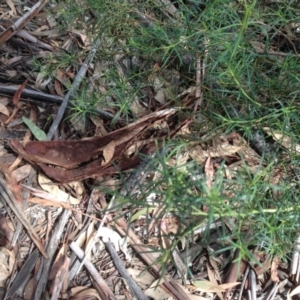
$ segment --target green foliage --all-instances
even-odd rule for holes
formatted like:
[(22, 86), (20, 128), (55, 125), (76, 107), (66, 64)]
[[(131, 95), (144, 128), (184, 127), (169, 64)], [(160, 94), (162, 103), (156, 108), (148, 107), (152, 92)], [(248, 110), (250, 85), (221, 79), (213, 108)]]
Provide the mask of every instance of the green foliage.
[[(131, 122), (135, 117), (131, 105), (137, 97), (143, 99), (143, 88), (152, 85), (151, 76), (166, 70), (174, 69), (180, 72), (181, 78), (179, 92), (195, 84), (196, 60), (201, 57), (206, 67), (202, 85), (204, 104), (201, 108), (215, 128), (224, 132), (238, 131), (251, 140), (254, 128), (259, 129), (267, 126), (293, 137), (294, 143), (299, 143), (300, 121), (298, 110), (299, 102), (300, 59), (298, 53), (300, 49), (298, 24), (300, 9), (297, 1), (279, 1), (268, 4), (264, 1), (228, 0), (187, 1), (175, 0), (171, 2), (177, 10), (173, 15), (165, 4), (159, 1), (121, 1), (93, 0), (79, 1), (67, 0), (60, 4), (61, 28), (85, 29), (92, 41), (99, 33), (104, 36), (103, 46), (98, 50), (97, 61), (109, 63), (102, 71), (101, 84), (107, 88), (106, 93), (86, 94), (89, 81), (82, 85), (82, 95), (76, 98), (73, 115), (84, 115), (99, 106), (112, 108), (116, 111), (116, 118), (124, 117)], [(244, 172), (226, 180), (224, 169), (220, 169), (212, 189), (207, 189), (203, 170), (193, 162), (187, 162), (184, 173), (181, 166), (170, 167), (166, 163), (170, 157), (178, 155), (186, 142), (168, 146), (174, 152), (159, 154), (150, 162), (153, 169), (158, 171), (159, 175), (156, 180), (140, 187), (142, 194), (136, 199), (124, 199), (131, 202), (132, 210), (148, 205), (149, 211), (156, 205), (160, 208), (155, 216), (158, 221), (168, 213), (174, 213), (181, 222), (178, 234), (173, 241), (173, 249), (184, 238), (193, 245), (192, 232), (206, 223), (206, 229), (203, 234), (202, 247), (211, 244), (209, 225), (218, 220), (222, 222), (222, 229), (216, 230), (220, 251), (240, 249), (243, 256), (251, 256), (250, 248), (258, 245), (272, 255), (286, 256), (298, 231), (300, 205), (299, 200), (297, 179), (289, 179), (276, 185), (271, 183), (268, 175), (276, 166), (287, 170), (291, 165), (299, 173), (299, 158), (294, 154), (284, 161), (278, 157), (272, 161), (262, 162), (263, 167), (254, 175), (245, 167)], [(117, 57), (139, 58), (142, 63), (130, 68), (130, 73), (121, 75), (115, 61)], [(60, 66), (74, 64), (73, 59), (80, 57), (75, 47), (74, 52), (54, 61)], [(147, 204), (144, 199), (151, 193), (156, 193), (156, 199)], [(155, 63), (160, 64), (159, 72), (154, 70)], [(172, 100), (178, 103), (178, 99), (174, 95)], [(51, 67), (47, 72), (51, 75)], [(203, 212), (203, 206), (208, 210)]]
[(41, 141), (45, 141), (47, 140), (47, 136), (43, 130), (42, 130), (37, 126), (29, 119), (23, 116), (22, 119), (23, 121), (28, 127), (37, 140)]

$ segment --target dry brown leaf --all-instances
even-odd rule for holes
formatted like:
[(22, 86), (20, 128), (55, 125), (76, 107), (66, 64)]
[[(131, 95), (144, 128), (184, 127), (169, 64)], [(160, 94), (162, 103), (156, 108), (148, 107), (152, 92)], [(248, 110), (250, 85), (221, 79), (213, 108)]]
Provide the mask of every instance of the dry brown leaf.
[(173, 299), (170, 294), (166, 291), (161, 286), (166, 279), (167, 278), (162, 278), (164, 279), (159, 279), (154, 281), (148, 289), (144, 291), (145, 295), (154, 299), (155, 300)]
[(211, 266), (212, 266), (214, 270), (214, 274), (216, 278), (219, 282), (222, 282), (221, 277), (217, 263), (210, 255), (209, 257), (209, 261)]
[[(150, 123), (166, 117), (176, 112), (175, 109), (168, 109), (156, 112), (148, 115), (127, 126), (112, 132), (102, 137), (96, 137), (88, 139), (76, 141), (36, 141), (28, 142), (24, 147), (16, 140), (11, 141), (10, 143), (13, 149), (30, 161), (33, 161), (39, 163), (47, 163), (60, 166), (66, 168), (71, 168), (83, 162), (88, 161), (100, 153), (110, 142), (114, 141), (116, 147), (121, 145), (129, 141), (140, 134), (144, 129), (148, 127)], [(123, 149), (118, 149), (120, 154)]]
[(264, 131), (270, 135), (280, 144), (287, 149), (298, 154), (300, 153), (300, 144), (297, 144), (293, 142), (292, 138), (287, 135), (284, 134), (280, 131), (272, 130), (272, 129), (268, 127), (263, 127)]
[(76, 29), (72, 28), (70, 31), (77, 35), (81, 38), (82, 43), (83, 43), (85, 48), (89, 48), (91, 45), (90, 40), (87, 35)]
[(7, 5), (10, 7), (12, 13), (12, 17), (13, 15), (14, 17), (18, 15), (17, 14), (14, 3), (13, 4), (12, 0), (6, 0)]
[(0, 166), (0, 171), (4, 174), (6, 179), (6, 183), (11, 191), (18, 202), (19, 204), (22, 203), (22, 200), (20, 187), (13, 173), (8, 169), (3, 166)]
[(19, 102), (21, 95), (28, 82), (28, 79), (25, 80), (25, 81), (18, 89), (15, 93), (13, 97), (13, 100), (12, 101), (15, 106), (17, 106)]
[[(8, 247), (10, 246), (10, 243), (12, 240), (14, 232), (14, 228), (12, 224), (11, 225), (11, 221), (4, 216), (1, 216), (0, 219), (0, 231), (3, 236), (5, 236), (1, 239), (3, 239), (2, 244), (3, 246)], [(4, 242), (4, 237), (7, 240), (5, 241)]]
[(83, 195), (84, 195), (85, 191), (84, 185), (82, 181), (73, 181), (75, 182), (71, 182), (67, 184), (74, 192), (76, 196), (76, 198), (82, 199)]
[(205, 164), (205, 168), (204, 169), (206, 177), (206, 184), (209, 190), (212, 189), (214, 174), (215, 174), (212, 160), (210, 156), (209, 156)]
[(3, 287), (5, 286), (5, 281), (11, 274), (15, 261), (15, 255), (13, 251), (9, 251), (7, 248), (1, 247), (0, 248), (0, 286)]
[(29, 164), (25, 165), (24, 165), (17, 169), (13, 171), (12, 172), (11, 174), (15, 177), (17, 182), (18, 182), (26, 178), (30, 173), (32, 169), (31, 165), (27, 165)]
[(11, 115), (7, 120), (5, 123), (6, 125), (10, 123), (13, 120), (19, 109), (18, 104), (22, 93), (27, 84), (28, 80), (26, 80), (18, 89), (15, 93), (12, 100), (14, 105), (14, 109)]
[[(214, 272), (210, 269), (210, 266), (207, 261), (206, 265), (208, 276), (208, 277), (210, 281), (211, 282), (217, 285), (218, 285), (218, 283), (215, 277), (215, 276)], [(224, 298), (221, 292), (216, 292), (218, 296), (221, 300), (225, 299)]]
[[(236, 281), (241, 274), (243, 274), (247, 266), (245, 261), (243, 260), (239, 260), (240, 251), (237, 249), (235, 252), (232, 262), (228, 270), (226, 278), (226, 283), (229, 284), (236, 282)], [(230, 287), (229, 290), (227, 290), (225, 295), (225, 299), (227, 299), (231, 290), (230, 291)]]
[(65, 203), (61, 202), (53, 201), (54, 200), (49, 200), (38, 198), (27, 198), (26, 200), (32, 203), (38, 204), (42, 206), (52, 206), (62, 208), (73, 210), (77, 211), (76, 210), (72, 208), (73, 207)]
[(63, 97), (66, 95), (62, 92), (61, 83), (58, 81), (60, 80), (55, 79), (54, 83), (54, 87), (56, 92), (59, 96)]
[(196, 287), (196, 290), (203, 292), (214, 293), (221, 293), (226, 292), (227, 289), (231, 288), (240, 284), (240, 282), (233, 282), (219, 285), (209, 281), (204, 281), (204, 280), (202, 281), (193, 281), (193, 283)]
[(279, 258), (276, 256), (275, 256), (272, 261), (271, 266), (271, 278), (273, 282), (278, 282), (276, 283), (280, 282), (280, 280), (278, 276), (278, 272)]
[(84, 289), (76, 294), (69, 299), (72, 300), (81, 300), (88, 299), (92, 297), (95, 297), (97, 299), (102, 300), (98, 293), (95, 289), (89, 288), (88, 289), (84, 288)]
[(46, 177), (41, 174), (38, 175), (38, 180), (39, 184), (44, 190), (58, 198), (63, 202), (68, 203), (75, 205), (79, 204), (80, 202), (80, 200), (73, 197), (60, 189), (59, 188), (57, 184), (52, 182), (49, 178)]
[(0, 103), (0, 113), (4, 114), (5, 116), (9, 116), (10, 114), (9, 110), (8, 110), (7, 106)]
[(29, 280), (29, 281), (26, 285), (25, 289), (24, 290), (24, 295), (23, 293), (24, 300), (32, 300), (34, 295), (37, 283), (37, 281), (35, 277), (34, 277)]
[(207, 152), (203, 150), (201, 146), (200, 145), (196, 145), (189, 148), (189, 153), (190, 157), (200, 165), (202, 165), (205, 161), (207, 158)]
[(70, 259), (66, 254), (66, 253), (68, 249), (68, 246), (65, 242), (60, 249), (52, 265), (52, 269), (51, 270), (48, 279), (53, 282), (52, 283), (50, 287), (50, 293), (52, 294), (59, 295), (60, 292), (64, 292), (63, 284), (65, 281), (65, 288), (67, 285), (67, 278), (70, 260)]
[(109, 144), (104, 147), (103, 152), (104, 161), (102, 162), (102, 166), (106, 165), (111, 161), (114, 156), (116, 145), (115, 141), (111, 141)]
[(155, 278), (149, 271), (145, 270), (141, 270), (132, 268), (128, 268), (126, 269), (129, 274), (134, 280), (141, 288), (141, 289), (146, 290), (155, 280)]

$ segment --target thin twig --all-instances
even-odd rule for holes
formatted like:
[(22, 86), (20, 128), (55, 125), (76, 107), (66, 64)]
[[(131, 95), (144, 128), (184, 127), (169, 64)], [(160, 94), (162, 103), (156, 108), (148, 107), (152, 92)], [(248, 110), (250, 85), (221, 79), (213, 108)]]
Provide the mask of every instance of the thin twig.
[(249, 272), (249, 277), (251, 293), (251, 299), (255, 300), (257, 299), (256, 296), (256, 275), (253, 269), (250, 269)]
[(243, 291), (245, 287), (246, 281), (247, 280), (250, 268), (248, 265), (243, 276), (242, 284), (241, 285), (239, 295), (238, 300), (241, 300), (243, 295)]
[(126, 270), (114, 247), (111, 242), (104, 242), (105, 246), (111, 257), (113, 261), (116, 268), (122, 277), (126, 280), (128, 284), (131, 288), (136, 296), (139, 300), (148, 300), (148, 297), (144, 294), (140, 288)]
[(95, 233), (93, 238), (91, 242), (88, 246), (85, 252), (86, 254), (83, 258), (80, 265), (77, 270), (77, 274), (79, 273), (82, 267), (85, 263), (88, 255), (94, 246), (95, 242), (96, 242), (97, 238), (99, 238), (101, 234), (101, 231), (108, 217), (108, 214), (110, 210), (113, 206), (115, 201), (115, 196), (113, 196), (107, 208), (103, 218), (98, 228), (96, 233)]
[[(116, 297), (115, 297), (105, 281), (104, 280), (91, 262), (87, 259), (85, 259), (85, 263), (84, 264), (86, 268), (95, 281), (99, 286), (101, 289), (102, 299), (106, 300), (107, 298), (108, 300), (112, 299), (116, 300)], [(84, 253), (76, 243), (72, 242), (70, 245), (70, 247), (78, 257), (79, 259), (83, 259), (85, 257)]]
[(74, 94), (75, 92), (78, 88), (88, 69), (88, 67), (92, 61), (96, 53), (96, 52), (100, 45), (102, 40), (102, 36), (97, 38), (91, 49), (89, 54), (85, 60), (79, 71), (76, 76), (72, 85), (72, 86), (64, 98), (64, 99), (60, 107), (56, 117), (47, 135), (47, 139), (50, 140), (52, 139), (62, 119), (68, 104), (69, 100)]

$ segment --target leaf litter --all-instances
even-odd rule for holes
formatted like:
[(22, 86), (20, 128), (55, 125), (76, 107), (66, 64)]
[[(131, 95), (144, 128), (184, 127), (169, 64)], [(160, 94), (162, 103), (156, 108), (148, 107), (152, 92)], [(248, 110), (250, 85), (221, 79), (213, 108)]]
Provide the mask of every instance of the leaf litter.
[[(119, 200), (111, 198), (106, 189), (97, 188), (95, 184), (110, 181), (123, 183), (116, 179), (142, 164), (145, 157), (154, 156), (165, 148), (165, 140), (185, 139), (185, 132), (191, 133), (196, 118), (184, 114), (184, 108), (202, 109), (202, 90), (194, 86), (178, 91), (181, 74), (175, 69), (161, 70), (159, 61), (152, 67), (157, 74), (148, 79), (153, 89), (145, 89), (130, 103), (130, 109), (135, 118), (127, 121), (119, 117), (114, 126), (106, 126), (119, 112), (108, 105), (105, 110), (97, 110), (87, 120), (100, 129), (88, 131), (84, 121), (76, 128), (74, 119), (69, 124), (58, 122), (59, 134), (53, 141), (45, 134), (49, 128), (47, 121), (36, 126), (35, 110), (50, 93), (59, 96), (56, 103), (68, 102), (65, 91), (73, 80), (76, 72), (74, 68), (57, 68), (52, 78), (41, 73), (35, 74), (25, 68), (21, 73), (14, 71), (14, 63), (22, 60), (31, 63), (26, 51), (36, 51), (37, 57), (49, 56), (60, 48), (69, 51), (75, 46), (81, 50), (93, 51), (93, 47), (86, 31), (70, 28), (69, 34), (78, 38), (76, 42), (66, 34), (61, 37), (54, 24), (50, 24), (44, 5), (50, 9), (46, 1), (39, 1), (22, 16), (17, 9), (24, 4), (8, 1), (0, 7), (1, 14), (7, 13), (9, 24), (0, 22), (0, 37), (1, 53), (15, 53), (0, 59), (2, 63), (10, 67), (0, 77), (12, 86), (9, 94), (14, 96), (0, 105), (1, 121), (2, 126), (10, 125), (17, 117), (26, 124), (17, 125), (16, 132), (27, 131), (25, 138), (9, 129), (2, 145), (7, 145), (7, 138), (16, 158), (14, 164), (7, 158), (2, 161), (0, 186), (4, 213), (0, 218), (1, 240), (1, 257), (0, 280), (7, 298), (39, 299), (43, 292), (52, 299), (120, 299), (124, 297), (142, 299), (233, 299), (233, 294), (240, 289), (253, 292), (251, 277), (245, 275), (255, 271), (258, 280), (263, 276), (261, 286), (281, 282), (281, 289), (291, 284), (286, 266), (276, 256), (271, 259), (255, 248), (250, 250), (257, 261), (253, 263), (237, 250), (226, 258), (219, 252), (220, 243), (216, 243), (218, 230), (230, 231), (236, 226), (234, 216), (219, 215), (208, 206), (197, 207), (193, 220), (186, 220), (166, 208), (168, 183), (162, 182), (154, 192), (143, 188), (143, 184), (162, 179), (163, 166), (159, 163), (145, 175), (141, 174), (134, 180), (136, 201), (141, 204), (135, 206), (131, 217), (127, 199), (119, 199), (123, 207), (122, 211), (115, 209), (107, 210), (110, 204)], [(190, 142), (177, 153), (169, 154), (166, 163), (169, 167), (177, 168), (178, 174), (188, 173), (187, 163), (193, 162), (204, 170), (202, 174), (194, 175), (195, 186), (190, 186), (187, 192), (197, 194), (196, 177), (202, 177), (207, 196), (218, 181), (218, 172), (225, 166), (225, 177), (231, 179), (245, 169), (254, 175), (266, 167), (262, 158), (238, 132), (228, 134), (215, 130), (212, 135), (210, 127), (204, 127), (199, 135), (201, 139)], [(263, 130), (285, 149), (297, 154), (299, 146), (291, 138), (266, 126)], [(201, 246), (201, 240), (204, 230), (195, 231), (181, 239), (180, 245), (174, 243), (175, 236), (183, 230), (189, 230), (189, 221), (201, 228), (209, 228), (212, 240), (209, 245)], [(99, 75), (91, 79), (90, 96), (98, 84), (108, 104), (111, 99), (119, 99), (116, 91), (109, 94), (106, 82), (99, 83)], [(226, 196), (222, 201), (222, 206), (236, 205), (225, 200), (244, 187), (237, 185), (231, 188), (227, 182), (224, 186)], [(115, 61), (120, 79), (125, 81), (128, 76), (124, 69), (125, 56), (116, 56)], [(164, 14), (175, 17), (179, 11), (170, 1), (165, 1), (167, 5), (162, 8)], [(27, 46), (18, 41), (22, 55), (17, 56), (12, 39), (16, 35), (27, 41)], [(287, 175), (275, 168), (267, 175), (278, 181)], [(267, 51), (266, 45), (252, 40), (256, 52)], [(152, 27), (152, 20), (136, 9), (134, 13)], [(59, 119), (53, 105), (47, 104), (53, 122)], [(26, 94), (29, 87), (39, 89), (41, 93), (29, 98)], [(245, 221), (242, 235), (246, 238), (253, 234)], [(171, 100), (177, 93), (183, 107), (177, 108)], [(3, 147), (2, 158), (12, 154), (10, 147)], [(209, 223), (206, 217), (215, 212), (218, 218)], [(72, 123), (75, 130), (76, 139), (70, 139)], [(87, 68), (96, 75), (96, 67), (90, 63)], [(196, 82), (201, 83), (203, 74), (197, 73)], [(299, 293), (299, 288), (295, 287), (288, 297)], [(143, 207), (142, 199), (146, 196), (149, 207)], [(139, 100), (146, 95), (149, 99), (148, 103)], [(134, 84), (128, 80), (126, 87), (131, 88)], [(30, 140), (31, 133), (40, 141)], [(102, 60), (100, 64), (114, 63)], [(197, 118), (206, 119), (200, 113)], [(217, 223), (218, 219), (223, 219), (224, 223)]]

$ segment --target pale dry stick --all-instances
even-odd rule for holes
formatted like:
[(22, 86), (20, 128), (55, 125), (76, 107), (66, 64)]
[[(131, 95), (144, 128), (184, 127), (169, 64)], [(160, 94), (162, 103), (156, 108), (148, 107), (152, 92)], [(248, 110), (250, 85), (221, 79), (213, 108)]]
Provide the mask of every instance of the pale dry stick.
[(46, 285), (52, 262), (52, 259), (56, 251), (65, 227), (71, 215), (71, 211), (69, 210), (64, 210), (59, 218), (59, 220), (54, 229), (48, 245), (47, 248), (47, 254), (49, 255), (49, 259), (48, 260), (44, 260), (43, 271), (38, 283), (36, 289), (34, 297), (34, 300), (40, 300), (43, 292)]
[[(149, 252), (149, 248), (143, 244), (131, 228), (128, 228), (128, 226), (124, 219), (121, 218), (117, 220), (117, 224), (116, 228), (120, 235), (124, 237), (124, 236), (128, 236), (130, 239), (130, 243), (131, 247), (135, 250), (148, 266), (151, 266), (151, 269), (150, 269), (157, 279), (162, 276), (161, 271), (162, 268), (160, 264), (155, 264), (156, 260), (152, 253)], [(177, 283), (176, 281), (173, 280), (169, 281), (163, 281), (163, 285), (174, 295), (175, 299), (182, 300), (190, 300), (190, 299)]]
[(299, 262), (300, 244), (300, 235), (299, 235), (296, 240), (293, 250), (293, 254), (291, 263), (290, 268), (290, 272), (293, 276), (294, 275), (296, 274), (299, 267)]
[(197, 110), (200, 105), (200, 100), (202, 96), (201, 85), (201, 72), (202, 74), (201, 67), (201, 58), (199, 57), (197, 58), (196, 69), (196, 89), (195, 94), (196, 102), (194, 107), (194, 111), (198, 111)]
[(47, 139), (50, 140), (52, 139), (62, 119), (68, 104), (69, 100), (74, 94), (74, 93), (78, 88), (88, 69), (88, 67), (92, 61), (95, 55), (98, 48), (99, 48), (102, 41), (102, 36), (101, 36), (96, 39), (96, 40), (91, 48), (90, 52), (84, 62), (76, 76), (75, 75), (74, 81), (70, 89), (64, 98), (62, 102), (56, 117), (50, 128), (50, 129), (47, 135)]
[(297, 272), (295, 278), (295, 280), (298, 284), (299, 282), (300, 269), (299, 265), (300, 267), (300, 256), (298, 257)]
[(252, 300), (256, 300), (257, 299), (256, 296), (256, 275), (253, 269), (250, 269), (249, 272), (250, 287), (251, 291), (251, 298)]
[(275, 282), (271, 290), (269, 291), (268, 296), (263, 299), (267, 300), (273, 300), (275, 297), (277, 293), (278, 287), (278, 282)]
[(207, 59), (208, 50), (205, 50), (205, 56), (201, 61), (201, 58), (199, 57), (197, 58), (196, 71), (196, 89), (195, 93), (196, 103), (194, 109), (194, 111), (197, 111), (198, 107), (201, 107), (203, 100), (203, 92), (201, 86), (202, 83), (205, 75), (206, 57)]
[[(116, 300), (116, 297), (115, 297), (105, 281), (104, 280), (100, 275), (98, 271), (91, 262), (87, 259), (85, 259), (84, 265), (100, 288), (104, 298), (101, 299), (106, 300), (104, 299), (112, 300), (110, 299)], [(82, 250), (75, 242), (72, 242), (69, 246), (74, 252), (78, 257), (80, 259), (86, 258), (83, 251)]]
[[(53, 47), (41, 41), (40, 41), (35, 37), (30, 34), (26, 31), (22, 29), (20, 31), (16, 33), (16, 36), (18, 36), (25, 39), (26, 40), (32, 43), (36, 44), (40, 47), (46, 49), (50, 51), (52, 51), (54, 50)], [(0, 29), (4, 31), (7, 30), (1, 25), (0, 24)]]
[(116, 268), (121, 276), (126, 280), (128, 285), (130, 286), (138, 300), (148, 300), (148, 297), (144, 294), (140, 288), (126, 270), (113, 245), (111, 242), (104, 242), (104, 244), (111, 257)]
[(0, 35), (0, 46), (2, 45), (13, 36), (18, 32), (41, 10), (48, 1), (49, 0), (39, 0), (35, 5), (31, 7), (31, 9), (20, 18), (13, 24), (3, 32)]
[(241, 286), (240, 285), (240, 290), (238, 300), (242, 300), (243, 293), (243, 289), (244, 289), (247, 278), (249, 273), (250, 268), (248, 265), (243, 276), (243, 280)]
[(101, 231), (107, 219), (108, 215), (108, 213), (113, 206), (115, 201), (115, 196), (113, 196), (109, 204), (101, 222), (91, 242), (87, 248), (86, 250), (86, 254), (83, 258), (80, 265), (77, 270), (76, 274), (78, 274), (80, 271), (87, 258), (87, 254), (91, 251), (95, 243), (97, 238), (100, 237)]
[[(93, 189), (91, 193), (89, 198), (87, 207), (86, 212), (83, 223), (83, 226), (79, 232), (74, 239), (74, 241), (77, 240), (77, 236), (79, 238), (87, 229), (90, 223), (91, 216), (93, 213), (93, 203), (94, 195), (97, 193), (95, 189)], [(70, 271), (69, 272), (69, 279), (68, 277), (69, 282), (71, 282), (75, 276), (77, 273), (78, 275), (78, 269), (80, 268), (81, 264), (79, 260), (77, 259), (73, 264), (74, 259), (75, 258), (71, 256), (71, 261), (72, 267)], [(98, 219), (96, 220), (102, 222), (100, 221), (102, 220)]]

